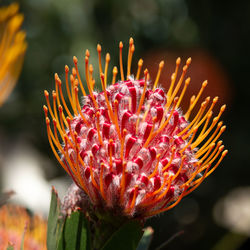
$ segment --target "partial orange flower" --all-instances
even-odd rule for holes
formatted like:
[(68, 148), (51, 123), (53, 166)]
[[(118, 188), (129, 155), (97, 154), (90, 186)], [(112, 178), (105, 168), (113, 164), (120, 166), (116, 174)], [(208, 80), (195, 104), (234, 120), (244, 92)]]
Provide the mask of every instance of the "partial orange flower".
[[(86, 50), (85, 61), (85, 76), (88, 95), (79, 72), (77, 57), (72, 58), (75, 66), (70, 74), (69, 67), (65, 65), (65, 87), (71, 107), (66, 104), (61, 78), (55, 73), (55, 89), (52, 93), (53, 101), (51, 106), (48, 92), (44, 91), (47, 104), (44, 108), (49, 143), (58, 161), (80, 189), (85, 193), (89, 203), (96, 209), (103, 211), (110, 211), (115, 215), (133, 218), (146, 218), (168, 210), (177, 205), (183, 197), (195, 190), (218, 166), (227, 153), (219, 138), (226, 128), (219, 119), (226, 108), (223, 104), (218, 114), (212, 119), (214, 107), (218, 101), (218, 97), (212, 98), (208, 97), (203, 100), (197, 113), (192, 115), (193, 108), (198, 104), (208, 81), (203, 82), (199, 91), (192, 96), (189, 107), (184, 113), (181, 109), (181, 102), (191, 79), (185, 77), (192, 58), (188, 58), (180, 74), (181, 58), (176, 59), (176, 68), (170, 80), (169, 90), (165, 91), (159, 85), (160, 76), (164, 66), (164, 61), (160, 62), (156, 79), (151, 82), (148, 70), (145, 69), (143, 78), (140, 77), (143, 64), (143, 60), (139, 59), (137, 71), (133, 76), (131, 72), (132, 57), (135, 49), (132, 37), (129, 42), (127, 69), (126, 76), (124, 72), (122, 53), (123, 45), (120, 41), (120, 80), (116, 80), (118, 72), (117, 66), (113, 68), (112, 78), (107, 74), (111, 56), (107, 54), (104, 68), (101, 59), (101, 45), (96, 46), (99, 57), (99, 71), (102, 88), (101, 92), (94, 90), (93, 68), (90, 62), (90, 52)], [(52, 120), (51, 127), (49, 114)], [(83, 97), (80, 102), (81, 93)]]
[(26, 210), (22, 207), (14, 205), (5, 205), (0, 208), (0, 249), (7, 249), (7, 245), (12, 245), (14, 249), (20, 250), (23, 243), (24, 249), (31, 250), (46, 250), (46, 240), (47, 222), (39, 216), (37, 215), (32, 216), (28, 214)]
[(18, 13), (19, 7), (17, 3), (14, 3), (9, 6), (0, 8), (0, 59), (1, 63), (0, 74), (0, 107), (8, 97), (13, 89), (16, 83), (21, 71), (24, 57), (27, 46), (26, 39), (26, 35), (24, 31), (20, 30), (23, 20), (23, 15)]

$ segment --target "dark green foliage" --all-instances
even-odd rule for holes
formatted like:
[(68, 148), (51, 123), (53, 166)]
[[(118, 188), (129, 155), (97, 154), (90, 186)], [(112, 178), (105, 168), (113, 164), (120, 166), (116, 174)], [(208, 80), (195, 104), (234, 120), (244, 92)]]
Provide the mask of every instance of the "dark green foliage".
[(57, 249), (60, 250), (69, 250), (73, 249), (78, 250), (90, 250), (90, 238), (89, 223), (82, 212), (78, 211), (71, 213), (71, 215), (66, 219), (64, 226), (60, 239), (59, 244)]
[(103, 250), (118, 250), (116, 249), (123, 250), (133, 250), (137, 249), (138, 244), (143, 234), (142, 228), (141, 224), (137, 221), (129, 221), (119, 228), (111, 237), (106, 243), (102, 249)]
[(49, 250), (53, 250), (57, 249), (58, 244), (62, 230), (63, 225), (64, 221), (63, 216), (62, 218), (60, 207), (61, 207), (60, 200), (58, 197), (56, 190), (55, 190), (53, 186), (52, 191), (51, 198), (50, 209), (48, 218), (47, 235), (47, 249)]

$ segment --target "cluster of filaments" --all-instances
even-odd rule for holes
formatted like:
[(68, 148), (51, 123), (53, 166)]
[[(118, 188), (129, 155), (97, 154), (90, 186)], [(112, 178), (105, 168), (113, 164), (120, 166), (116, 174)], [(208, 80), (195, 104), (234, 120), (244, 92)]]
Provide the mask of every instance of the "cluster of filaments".
[[(85, 77), (89, 95), (86, 94), (78, 69), (76, 56), (73, 60), (75, 65), (70, 75), (68, 66), (65, 67), (65, 79), (68, 98), (71, 105), (71, 110), (66, 104), (62, 88), (62, 82), (56, 73), (55, 78), (55, 89), (52, 93), (53, 101), (51, 106), (49, 99), (49, 93), (45, 91), (47, 104), (44, 108), (46, 119), (48, 138), (52, 149), (57, 159), (68, 174), (72, 177), (74, 181), (87, 195), (94, 206), (100, 206), (106, 209), (120, 208), (125, 216), (135, 216), (148, 217), (170, 209), (179, 203), (182, 198), (197, 188), (205, 178), (211, 174), (218, 166), (227, 152), (219, 139), (225, 128), (219, 120), (226, 106), (221, 107), (219, 114), (212, 119), (213, 108), (218, 100), (216, 96), (211, 102), (208, 96), (201, 104), (199, 110), (192, 120), (188, 122), (189, 117), (207, 84), (206, 80), (197, 95), (191, 98), (189, 107), (184, 115), (179, 108), (181, 101), (190, 82), (190, 78), (184, 78), (191, 61), (190, 57), (186, 62), (178, 81), (177, 76), (181, 61), (179, 57), (176, 61), (176, 68), (171, 78), (171, 83), (167, 93), (157, 86), (164, 63), (160, 61), (158, 73), (152, 87), (149, 86), (149, 74), (147, 70), (144, 71), (144, 77), (140, 78), (143, 61), (139, 60), (136, 76), (132, 77), (130, 71), (134, 47), (133, 39), (131, 37), (129, 45), (126, 80), (124, 76), (122, 54), (123, 43), (120, 43), (120, 71), (121, 81), (115, 82), (118, 71), (114, 66), (112, 83), (107, 87), (107, 75), (110, 58), (109, 54), (106, 55), (105, 68), (103, 73), (101, 58), (101, 45), (97, 46), (99, 58), (99, 67), (102, 92), (94, 91), (93, 67), (89, 63), (90, 53), (86, 50), (85, 63)], [(79, 88), (84, 96), (82, 106), (79, 102)], [(54, 122), (50, 125), (49, 113)]]
[(7, 7), (0, 8), (0, 59), (1, 63), (0, 74), (0, 107), (9, 95), (14, 87), (21, 70), (24, 56), (27, 46), (25, 38), (25, 32), (20, 30), (23, 20), (23, 15), (18, 13), (19, 8), (18, 4), (14, 3)]

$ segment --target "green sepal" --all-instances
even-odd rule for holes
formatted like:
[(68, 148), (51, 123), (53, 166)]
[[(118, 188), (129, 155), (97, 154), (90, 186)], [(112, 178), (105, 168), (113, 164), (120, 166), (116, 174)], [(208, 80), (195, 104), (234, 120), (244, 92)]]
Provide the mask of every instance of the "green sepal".
[(136, 250), (140, 240), (143, 234), (142, 226), (140, 222), (136, 220), (134, 220), (126, 223), (122, 226), (115, 232), (113, 234), (110, 238), (105, 244), (102, 250), (118, 250), (116, 249), (123, 250)]
[(148, 250), (153, 237), (153, 233), (154, 233), (153, 229), (150, 227), (148, 227), (144, 229), (144, 232), (142, 237), (137, 248), (137, 250)]
[(91, 249), (90, 238), (89, 223), (82, 212), (80, 211), (76, 211), (66, 218), (62, 233), (60, 239), (59, 244), (57, 250), (89, 250)]
[(64, 222), (64, 219), (61, 213), (61, 203), (57, 193), (54, 187), (52, 187), (51, 197), (50, 208), (48, 219), (47, 232), (47, 249), (49, 250), (53, 250), (57, 249)]

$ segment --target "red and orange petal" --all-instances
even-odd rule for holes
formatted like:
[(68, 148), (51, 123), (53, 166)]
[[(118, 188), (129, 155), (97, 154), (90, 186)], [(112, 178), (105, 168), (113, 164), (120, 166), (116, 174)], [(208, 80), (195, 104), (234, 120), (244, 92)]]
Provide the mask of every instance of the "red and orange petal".
[[(101, 45), (97, 46), (99, 61), (99, 69), (102, 92), (94, 90), (95, 80), (93, 76), (93, 69), (90, 63), (90, 52), (86, 50), (85, 61), (85, 79), (89, 95), (87, 95), (78, 67), (78, 59), (73, 57), (74, 65), (71, 73), (67, 65), (65, 69), (65, 87), (56, 73), (55, 76), (55, 89), (52, 93), (53, 100), (51, 105), (48, 91), (44, 92), (47, 104), (44, 108), (49, 143), (56, 157), (62, 166), (75, 182), (88, 196), (91, 203), (104, 209), (114, 209), (118, 207), (122, 210), (123, 215), (130, 217), (148, 217), (170, 209), (179, 203), (182, 198), (197, 188), (205, 178), (211, 174), (218, 166), (227, 152), (219, 139), (225, 128), (220, 118), (225, 109), (225, 104), (221, 107), (219, 113), (212, 117), (214, 107), (218, 100), (218, 96), (212, 99), (208, 97), (201, 101), (203, 91), (207, 85), (207, 81), (203, 82), (199, 91), (192, 96), (188, 108), (184, 113), (180, 108), (183, 97), (190, 83), (190, 78), (186, 78), (186, 74), (192, 58), (188, 58), (181, 71), (181, 58), (176, 59), (176, 68), (171, 77), (167, 93), (158, 85), (164, 65), (163, 60), (159, 64), (159, 69), (155, 80), (151, 82), (148, 70), (144, 69), (144, 77), (141, 78), (143, 59), (138, 60), (138, 67), (134, 77), (131, 72), (131, 67), (134, 50), (134, 43), (131, 37), (129, 44), (127, 67), (127, 75), (124, 71), (122, 54), (123, 44), (119, 43), (120, 59), (120, 66), (113, 68), (112, 81), (109, 85), (108, 68), (111, 56), (107, 53), (104, 68), (101, 59)], [(70, 105), (66, 104), (63, 88), (65, 88)], [(196, 114), (191, 114), (196, 105), (200, 106)], [(116, 80), (120, 68), (120, 81)], [(83, 102), (79, 102), (83, 94)]]
[(31, 217), (24, 208), (19, 206), (13, 205), (6, 205), (0, 208), (0, 249), (7, 249), (7, 245), (13, 245), (14, 249), (20, 249), (22, 242), (24, 236), (24, 249), (33, 250), (46, 250), (46, 240), (47, 222), (37, 215)]
[(27, 46), (26, 40), (26, 36), (25, 32), (21, 30), (21, 26), (23, 21), (23, 15), (18, 13), (19, 7), (17, 3), (14, 3), (8, 6), (0, 8), (0, 59), (1, 63), (0, 74), (0, 107), (8, 97), (13, 89), (20, 74), (23, 63), (23, 61)]

